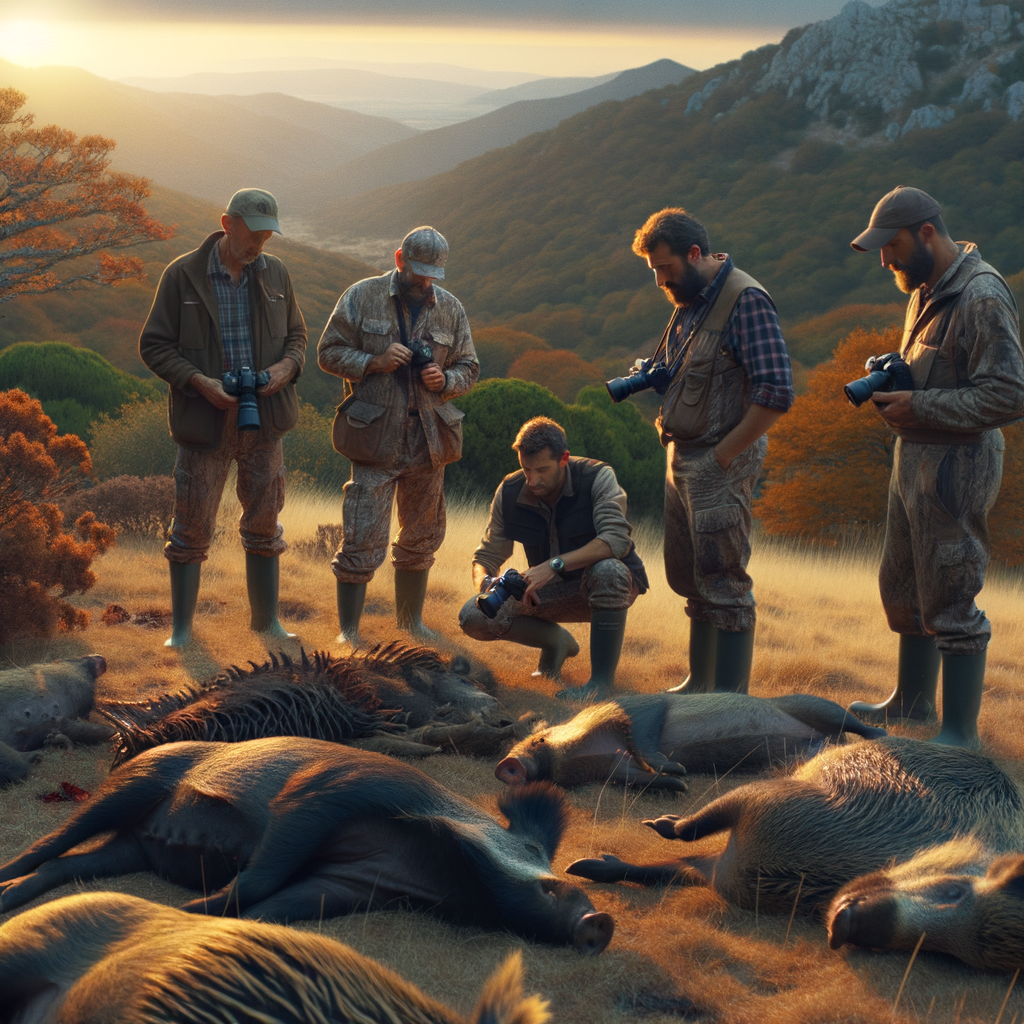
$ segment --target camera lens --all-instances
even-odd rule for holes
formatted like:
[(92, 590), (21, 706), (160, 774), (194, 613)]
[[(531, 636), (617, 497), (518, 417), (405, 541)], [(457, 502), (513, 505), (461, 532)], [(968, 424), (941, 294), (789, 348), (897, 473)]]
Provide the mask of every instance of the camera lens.
[(476, 601), (477, 608), (489, 619), (494, 619), (509, 596), (501, 585), (497, 584), (489, 593), (477, 596)]
[(854, 406), (859, 407), (870, 398), (876, 391), (885, 390), (887, 385), (890, 381), (890, 374), (882, 369), (871, 373), (865, 377), (854, 381), (844, 387), (844, 392), (849, 400)]

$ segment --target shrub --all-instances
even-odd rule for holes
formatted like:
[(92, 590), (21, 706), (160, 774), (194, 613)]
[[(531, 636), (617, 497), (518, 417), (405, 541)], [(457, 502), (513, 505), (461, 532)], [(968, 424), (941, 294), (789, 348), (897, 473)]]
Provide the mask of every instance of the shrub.
[(142, 477), (172, 475), (177, 448), (169, 435), (166, 400), (149, 400), (122, 407), (118, 419), (102, 414), (94, 425), (90, 448), (96, 475), (101, 480), (127, 475)]
[(332, 418), (323, 414), (312, 404), (300, 400), (298, 423), (284, 438), (284, 460), (290, 483), (301, 485), (312, 485), (330, 491), (339, 492), (350, 475), (350, 461), (334, 450), (331, 440)]
[(92, 468), (89, 453), (81, 439), (73, 435), (58, 436), (56, 427), (43, 411), (40, 403), (18, 389), (0, 393), (0, 644), (20, 637), (52, 635), (58, 629), (82, 629), (88, 624), (89, 614), (72, 606), (65, 599), (69, 594), (86, 592), (97, 581), (90, 562), (114, 543), (115, 531), (97, 521), (93, 512), (85, 512), (75, 522), (73, 534), (63, 532), (64, 516), (55, 502), (80, 485)]
[(73, 520), (89, 510), (101, 520), (121, 533), (162, 536), (173, 514), (175, 487), (174, 479), (169, 476), (150, 476), (143, 479), (135, 476), (122, 475), (101, 483), (87, 490), (75, 491), (60, 504), (66, 518)]

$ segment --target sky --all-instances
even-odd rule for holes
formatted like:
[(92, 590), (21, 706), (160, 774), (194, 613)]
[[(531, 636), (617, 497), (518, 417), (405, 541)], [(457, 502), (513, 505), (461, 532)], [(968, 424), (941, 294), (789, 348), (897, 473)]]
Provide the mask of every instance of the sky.
[(0, 58), (24, 65), (67, 64), (110, 78), (181, 75), (197, 72), (326, 67), (348, 60), (394, 63), (427, 61), (546, 76), (597, 75), (641, 65), (666, 57), (701, 70), (769, 42), (777, 42), (789, 28), (836, 15), (845, 0), (668, 0), (381, 0), (101, 0), (0, 0)]

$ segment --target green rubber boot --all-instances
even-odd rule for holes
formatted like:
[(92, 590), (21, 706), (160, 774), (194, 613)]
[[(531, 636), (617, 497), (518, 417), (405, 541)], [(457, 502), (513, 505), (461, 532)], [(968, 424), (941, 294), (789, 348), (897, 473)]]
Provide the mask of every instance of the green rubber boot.
[(940, 731), (933, 741), (940, 744), (977, 749), (981, 746), (977, 731), (977, 721), (981, 706), (986, 662), (986, 650), (974, 655), (954, 655), (943, 651), (942, 658), (942, 723)]
[(165, 647), (180, 648), (185, 646), (191, 641), (193, 620), (196, 608), (200, 582), (201, 563), (186, 564), (169, 561), (172, 605), (172, 635), (164, 643)]
[(340, 643), (348, 643), (355, 647), (361, 646), (363, 641), (359, 631), (360, 620), (364, 605), (367, 588), (367, 583), (350, 583), (337, 580), (337, 603), (340, 631), (336, 639)]
[(691, 694), (711, 692), (715, 687), (715, 671), (718, 636), (718, 629), (709, 623), (691, 618), (690, 623), (689, 656), (689, 675), (677, 686), (669, 688), (666, 692)]
[(562, 699), (588, 701), (608, 699), (613, 691), (615, 675), (623, 644), (628, 609), (607, 610), (600, 609), (592, 611), (590, 635), (591, 679), (581, 687), (567, 688), (556, 692), (555, 697)]
[(715, 669), (715, 692), (730, 692), (744, 694), (748, 693), (754, 645), (754, 629), (740, 632), (729, 632), (718, 629)]
[(279, 584), (279, 556), (267, 557), (246, 551), (246, 570), (247, 588), (251, 614), (250, 629), (270, 639), (294, 639), (296, 635), (287, 631), (279, 622), (277, 612)]
[(403, 570), (395, 568), (394, 572), (395, 580), (395, 594), (396, 620), (399, 628), (409, 633), (416, 639), (427, 642), (436, 642), (441, 640), (439, 634), (425, 627), (422, 621), (422, 611), (425, 599), (429, 574), (429, 569), (417, 571)]
[(508, 631), (501, 639), (529, 647), (539, 648), (541, 652), (537, 669), (531, 674), (536, 677), (543, 677), (557, 682), (560, 678), (562, 666), (566, 658), (575, 657), (579, 652), (579, 645), (571, 634), (558, 623), (529, 616), (516, 616), (512, 620)]
[(859, 701), (850, 704), (848, 710), (866, 724), (885, 725), (887, 721), (906, 719), (922, 722), (936, 721), (936, 695), (940, 665), (942, 658), (931, 636), (900, 635), (897, 680), (896, 688), (887, 700), (877, 704)]

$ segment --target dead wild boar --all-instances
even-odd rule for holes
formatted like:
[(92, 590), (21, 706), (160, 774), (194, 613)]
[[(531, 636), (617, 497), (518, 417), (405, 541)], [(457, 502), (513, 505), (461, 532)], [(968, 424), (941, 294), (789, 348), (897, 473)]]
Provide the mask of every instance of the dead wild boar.
[[(228, 914), (283, 922), (369, 910), (401, 899), (456, 923), (508, 930), (552, 944), (572, 944), (579, 952), (598, 953), (609, 943), (614, 925), (610, 915), (596, 912), (582, 889), (553, 877), (550, 866), (570, 813), (562, 791), (543, 783), (506, 791), (499, 802), (507, 827), (413, 767), (382, 755), (309, 738), (281, 737), (237, 743), (180, 742), (145, 750), (115, 771), (61, 828), (41, 839), (0, 870), (0, 911), (12, 910), (51, 888), (77, 878), (101, 877), (150, 870), (177, 884), (211, 893), (184, 906), (192, 913)], [(111, 834), (86, 853), (73, 853), (75, 846), (104, 833)]]
[(797, 768), (788, 776), (751, 782), (725, 794), (690, 816), (666, 815), (644, 822), (665, 838), (691, 842), (729, 830), (728, 842), (720, 852), (643, 866), (630, 864), (612, 856), (576, 861), (566, 872), (598, 881), (710, 885), (730, 903), (764, 912), (789, 914), (796, 903), (806, 913), (823, 907), (843, 885), (892, 861), (905, 861), (922, 849), (971, 833), (996, 850), (1024, 850), (1024, 800), (1012, 780), (991, 759), (975, 751), (889, 736), (875, 741), (830, 748)]
[(86, 721), (94, 707), (95, 679), (106, 671), (106, 661), (99, 654), (49, 663), (0, 670), (0, 786), (24, 777), (28, 760), (15, 753), (39, 750), (46, 743), (97, 743), (110, 738), (113, 729), (105, 725)]
[(818, 751), (826, 743), (839, 740), (844, 732), (871, 738), (887, 735), (885, 730), (864, 725), (839, 704), (804, 693), (767, 699), (732, 693), (684, 694), (663, 693), (627, 695), (587, 708), (562, 725), (549, 726), (542, 722), (529, 737), (516, 744), (496, 768), (496, 778), (510, 785), (548, 779), (562, 786), (611, 782), (681, 791), (688, 789), (678, 776), (690, 772), (758, 771)]
[(391, 643), (341, 659), (321, 651), (296, 661), (283, 653), (260, 665), (250, 661), (248, 670), (233, 665), (212, 680), (183, 691), (140, 702), (108, 702), (98, 710), (116, 729), (114, 767), (142, 752), (159, 744), (187, 740), (236, 742), (273, 736), (292, 735), (369, 746), (386, 753), (419, 757), (443, 748), (494, 755), (513, 734), (513, 721), (502, 716), (497, 700), (476, 685), (467, 659), (457, 657), (447, 666), (433, 649)]
[(549, 1020), (546, 1001), (537, 996), (523, 997), (521, 953), (513, 953), (486, 983), (474, 1013), (468, 1018), (453, 1012), (377, 962), (330, 938), (270, 924), (186, 913), (130, 896), (110, 892), (69, 896), (26, 911), (0, 926), (0, 1023), (33, 1021), (72, 1024), (88, 1020), (110, 1024), (204, 1024), (214, 1021), (260, 1021), (264, 1024), (305, 1024), (312, 1022), (388, 1021), (397, 1024), (541, 1024)]
[(859, 877), (840, 889), (826, 915), (830, 946), (835, 950), (846, 944), (879, 949), (913, 950), (924, 933), (923, 949), (946, 953), (980, 969), (1012, 971), (1024, 968), (1024, 855), (1020, 852), (998, 853), (973, 837), (965, 837), (923, 850), (909, 860)]

